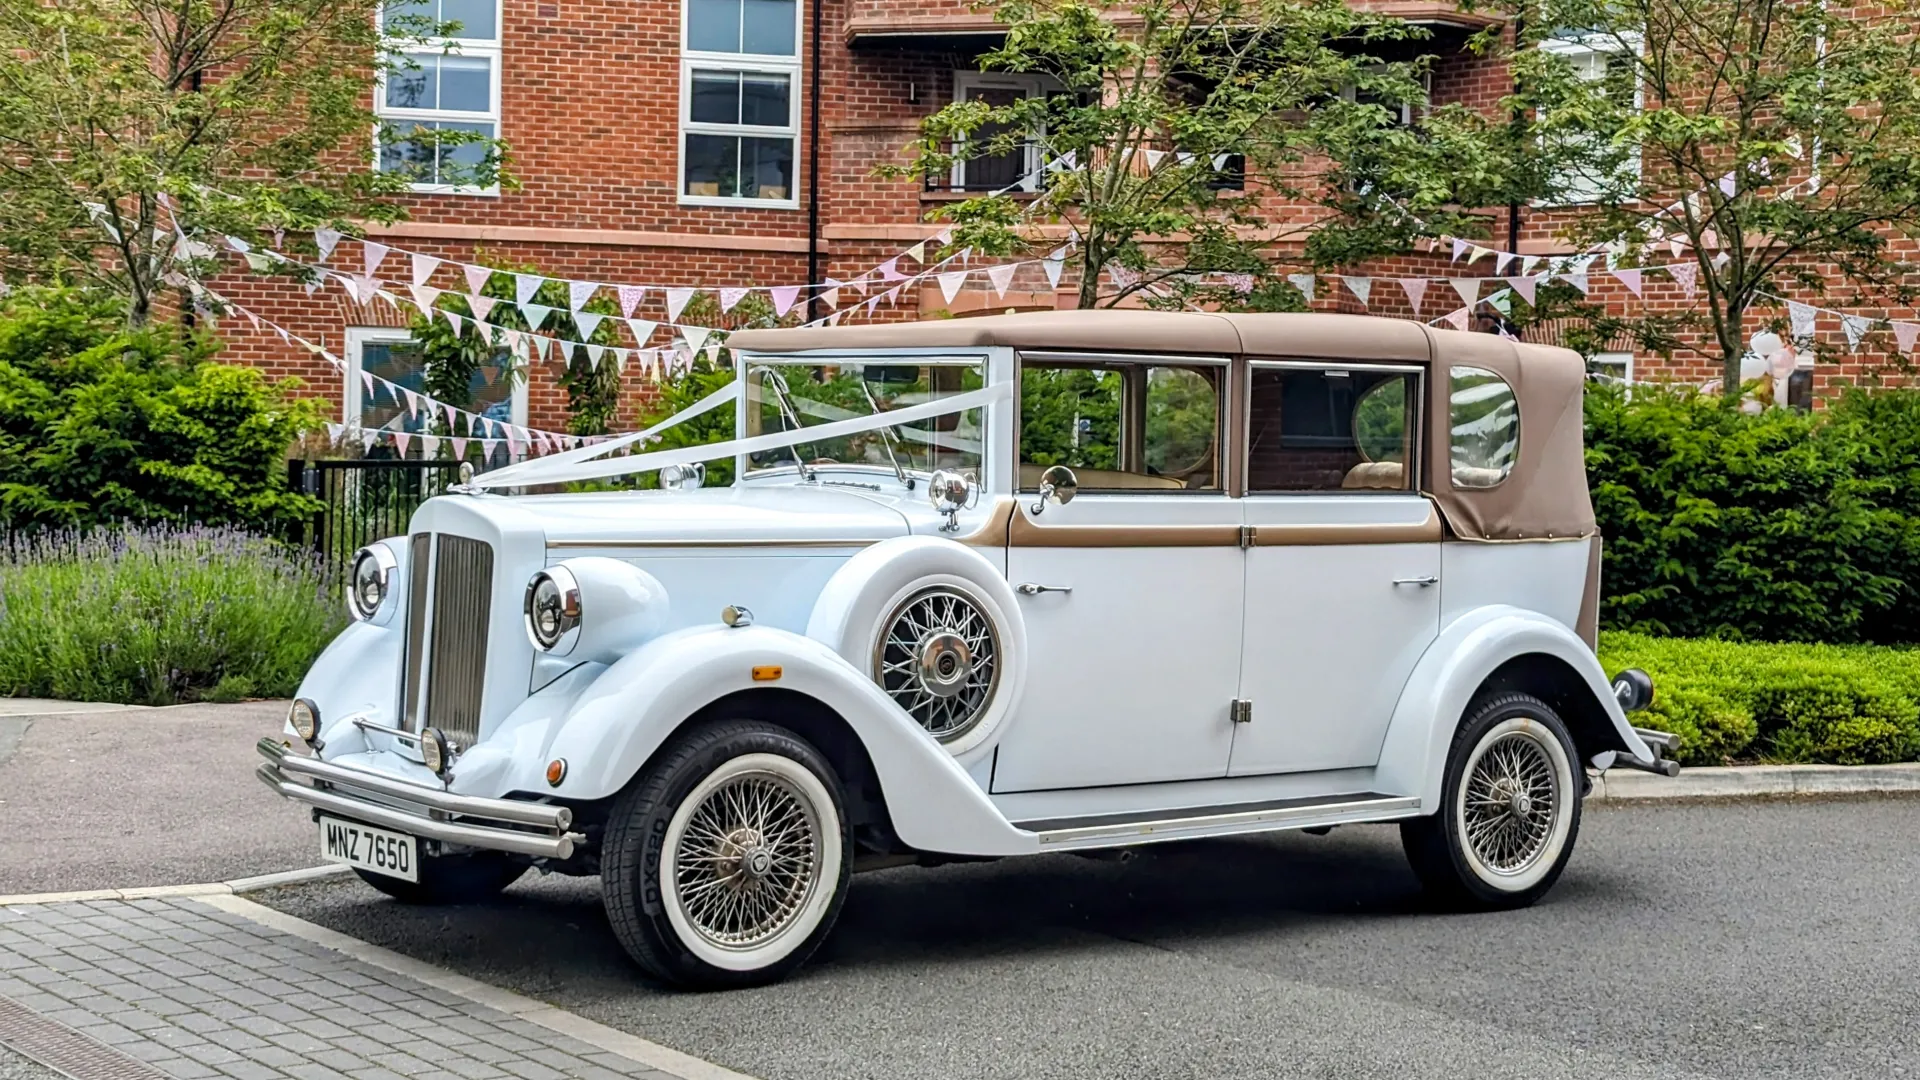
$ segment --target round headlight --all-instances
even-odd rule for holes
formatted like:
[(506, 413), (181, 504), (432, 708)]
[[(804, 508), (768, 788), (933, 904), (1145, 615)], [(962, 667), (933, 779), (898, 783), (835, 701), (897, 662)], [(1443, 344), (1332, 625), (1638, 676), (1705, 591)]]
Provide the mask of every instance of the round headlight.
[(572, 574), (562, 567), (553, 567), (536, 575), (529, 584), (525, 601), (525, 619), (527, 631), (533, 644), (542, 651), (550, 651), (560, 646), (568, 633), (579, 626), (582, 614), (580, 589)]
[(356, 620), (368, 620), (377, 613), (387, 594), (392, 572), (398, 564), (392, 553), (384, 544), (375, 544), (361, 550), (356, 554), (349, 577), (348, 588), (348, 605), (350, 613)]
[(290, 708), (288, 722), (298, 736), (310, 745), (318, 738), (320, 727), (320, 718), (316, 704), (305, 698), (295, 699)]
[(419, 742), (423, 763), (437, 775), (442, 775), (449, 764), (451, 756), (449, 744), (444, 734), (435, 728), (429, 727), (421, 730)]

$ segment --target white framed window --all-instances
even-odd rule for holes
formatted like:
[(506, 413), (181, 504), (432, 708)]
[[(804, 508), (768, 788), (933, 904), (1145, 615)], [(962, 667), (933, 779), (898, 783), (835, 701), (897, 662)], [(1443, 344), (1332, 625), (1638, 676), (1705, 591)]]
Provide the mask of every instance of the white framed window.
[[(1037, 189), (1041, 162), (1039, 146), (1030, 141), (1003, 153), (983, 155), (954, 163), (950, 180), (953, 190), (964, 192), (992, 192), (1010, 189), (1030, 192)], [(1040, 97), (1046, 90), (1038, 76), (1017, 74), (956, 71), (954, 75), (954, 101), (981, 100), (994, 107), (1003, 107), (1024, 99)], [(1003, 132), (1005, 126), (989, 124), (977, 129), (973, 137), (982, 140), (992, 139)]]
[(680, 203), (694, 205), (798, 207), (797, 170), (801, 67), (799, 55), (801, 8), (799, 0), (682, 0), (682, 75), (680, 97)]
[[(1543, 50), (1565, 58), (1582, 81), (1598, 84), (1603, 82), (1616, 65), (1627, 63), (1624, 55), (1641, 47), (1641, 38), (1635, 33), (1607, 35), (1569, 31), (1543, 41), (1539, 47)], [(1610, 185), (1606, 178), (1585, 173), (1569, 172), (1556, 177), (1556, 185), (1563, 193), (1553, 204), (1572, 205), (1594, 202)], [(1620, 168), (1626, 178), (1639, 176), (1641, 160), (1636, 148)], [(1636, 111), (1644, 107), (1644, 89), (1636, 78), (1632, 90), (1632, 106)]]
[(385, 74), (375, 87), (375, 113), (392, 128), (392, 137), (375, 146), (375, 169), (411, 174), (415, 191), (497, 195), (497, 186), (482, 188), (457, 183), (459, 171), (479, 165), (485, 152), (485, 144), (469, 143), (436, 147), (429, 141), (406, 138), (415, 129), (467, 131), (498, 139), (501, 110), (501, 0), (393, 0), (382, 9), (382, 27), (393, 27), (397, 19), (411, 17), (458, 24), (451, 37), (435, 38), (406, 52), (408, 67)]
[[(1342, 88), (1340, 96), (1346, 101), (1364, 104), (1376, 104), (1387, 110), (1391, 115), (1390, 124), (1400, 127), (1411, 127), (1416, 117), (1414, 102), (1393, 102), (1376, 93), (1362, 90), (1355, 85), (1350, 84)], [(1417, 77), (1423, 96), (1431, 96), (1431, 73), (1422, 71)], [(1377, 67), (1369, 66), (1368, 70), (1384, 70)]]
[[(404, 390), (424, 394), (425, 363), (409, 329), (402, 327), (349, 326), (346, 330), (346, 367), (344, 376), (342, 422), (351, 427), (415, 433), (433, 433), (435, 423), (444, 422), (444, 416), (428, 408), (414, 414), (405, 405)], [(492, 362), (480, 366), (471, 379), (468, 412), (501, 422), (526, 427), (528, 405), (527, 380), (511, 375), (512, 356), (507, 348), (496, 349)], [(373, 393), (368, 394), (362, 372), (375, 376)]]
[(1629, 351), (1597, 352), (1589, 358), (1587, 364), (1589, 373), (1596, 374), (1630, 385), (1633, 381), (1634, 361), (1634, 354)]

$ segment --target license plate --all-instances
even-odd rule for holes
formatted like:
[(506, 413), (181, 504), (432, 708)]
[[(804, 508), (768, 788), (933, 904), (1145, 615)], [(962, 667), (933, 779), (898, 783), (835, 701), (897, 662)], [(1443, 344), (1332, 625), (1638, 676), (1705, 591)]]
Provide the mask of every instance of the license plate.
[(414, 882), (418, 882), (418, 843), (416, 837), (322, 815), (319, 820), (322, 859), (344, 864), (370, 872)]

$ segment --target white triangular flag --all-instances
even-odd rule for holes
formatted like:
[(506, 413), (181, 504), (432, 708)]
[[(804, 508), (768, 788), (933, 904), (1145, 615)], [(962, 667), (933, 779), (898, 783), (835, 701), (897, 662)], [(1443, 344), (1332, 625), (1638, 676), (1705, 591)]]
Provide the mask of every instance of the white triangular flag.
[(1523, 256), (1521, 262), (1521, 275), (1532, 276), (1535, 266), (1542, 261), (1540, 256)]
[(1019, 264), (1015, 263), (994, 265), (986, 270), (997, 297), (1003, 297), (1017, 270)]
[(258, 273), (267, 273), (272, 271), (273, 263), (265, 254), (258, 252), (247, 252), (244, 257), (250, 268)]
[(569, 281), (569, 305), (571, 310), (578, 311), (585, 307), (599, 287), (598, 283), (583, 281)]
[(411, 271), (411, 283), (417, 286), (425, 284), (441, 264), (441, 260), (433, 256), (417, 253), (410, 253)]
[(605, 347), (597, 344), (588, 344), (585, 348), (591, 369), (597, 370), (604, 356)]
[(1443, 316), (1444, 320), (1452, 324), (1457, 330), (1466, 331), (1469, 327), (1469, 309), (1464, 306)]
[(498, 301), (489, 296), (479, 295), (469, 295), (467, 299), (475, 318), (482, 321), (487, 320)]
[(1588, 273), (1584, 271), (1563, 274), (1561, 278), (1584, 294), (1590, 293), (1590, 285)]
[(1850, 351), (1857, 352), (1862, 339), (1870, 329), (1874, 320), (1867, 317), (1853, 314), (1841, 314), (1840, 319)]
[(1450, 261), (1457, 262), (1460, 258), (1467, 250), (1470, 245), (1467, 241), (1457, 238), (1453, 238), (1451, 242), (1452, 246), (1452, 253)]
[(1372, 282), (1370, 277), (1343, 275), (1342, 279), (1346, 286), (1359, 300), (1363, 307), (1370, 306), (1370, 297)]
[(1042, 269), (1048, 279), (1050, 288), (1057, 289), (1062, 275), (1067, 249), (1063, 247), (1057, 249), (1041, 260)]
[(916, 262), (924, 262), (924, 257), (926, 245), (926, 241), (922, 240), (907, 249), (903, 252), (904, 256)]
[(376, 272), (390, 250), (389, 246), (369, 240), (363, 240), (363, 249), (365, 273), (370, 276)]
[(1496, 271), (1496, 275), (1505, 275), (1508, 267), (1517, 256), (1511, 253), (1503, 252), (1497, 253), (1495, 267)]
[(679, 318), (698, 290), (691, 288), (669, 288), (665, 290), (668, 322), (677, 322)]
[(730, 287), (724, 287), (717, 290), (720, 310), (724, 313), (730, 312), (751, 290), (746, 288)]
[(1794, 301), (1787, 301), (1787, 306), (1790, 318), (1791, 334), (1796, 341), (1809, 341), (1814, 335), (1818, 308)]
[(482, 266), (463, 264), (462, 269), (470, 294), (477, 295), (483, 292), (492, 275), (492, 271), (488, 268)]
[(1642, 270), (1635, 268), (1614, 268), (1610, 272), (1637, 297), (1643, 297), (1642, 286)]
[(524, 307), (532, 301), (542, 285), (545, 279), (537, 275), (518, 273), (513, 274), (515, 282), (515, 296), (516, 302)]
[(1538, 283), (1535, 278), (1522, 276), (1506, 278), (1508, 285), (1516, 292), (1530, 305), (1535, 304), (1536, 288)]
[(1306, 303), (1310, 305), (1313, 301), (1315, 282), (1314, 275), (1309, 272), (1287, 275), (1287, 280), (1300, 292)]
[(658, 325), (655, 321), (636, 319), (626, 319), (626, 323), (636, 340), (636, 344), (644, 347), (654, 332)]
[(1148, 164), (1149, 170), (1157, 169), (1166, 156), (1167, 151), (1151, 149), (1146, 149), (1144, 153)]
[(1903, 354), (1912, 351), (1917, 338), (1920, 338), (1920, 323), (1892, 322), (1891, 326), (1899, 351)]
[(1466, 305), (1470, 307), (1478, 302), (1480, 285), (1480, 280), (1476, 278), (1455, 278), (1448, 281)]
[(935, 277), (946, 303), (951, 304), (962, 287), (969, 272), (965, 270), (940, 273)]
[(342, 232), (326, 227), (314, 229), (314, 238), (318, 252), (318, 261), (324, 263), (329, 259), (338, 243), (343, 237)]
[(708, 328), (688, 326), (681, 329), (686, 340), (689, 352), (697, 354), (705, 346), (712, 331)]
[(519, 307), (528, 325), (528, 329), (537, 331), (541, 329), (554, 309), (548, 306), (522, 302)]
[(585, 341), (590, 340), (606, 316), (599, 314), (587, 312), (575, 312), (573, 317), (580, 334), (580, 340)]
[(408, 289), (416, 306), (421, 310), (422, 314), (430, 317), (440, 291), (434, 287), (421, 284), (412, 284)]

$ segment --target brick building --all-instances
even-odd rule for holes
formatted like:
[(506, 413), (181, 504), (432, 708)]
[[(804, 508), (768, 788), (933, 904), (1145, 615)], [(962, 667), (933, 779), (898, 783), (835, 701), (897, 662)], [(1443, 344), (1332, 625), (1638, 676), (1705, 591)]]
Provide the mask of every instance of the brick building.
[[(1029, 79), (978, 73), (976, 56), (997, 39), (994, 24), (959, 0), (421, 0), (435, 17), (463, 23), (455, 54), (420, 56), (420, 71), (383, 89), (375, 105), (395, 122), (464, 127), (500, 136), (510, 144), (518, 191), (471, 192), (426, 182), (409, 200), (410, 220), (373, 230), (371, 238), (397, 249), (378, 273), (399, 290), (408, 278), (405, 252), (533, 266), (546, 275), (613, 283), (716, 288), (797, 284), (858, 275), (938, 231), (925, 217), (943, 201), (1002, 186), (1026, 168), (1020, 161), (978, 160), (930, 182), (882, 181), (871, 174), (876, 161), (897, 160), (920, 118), (956, 98), (1038, 93)], [(295, 377), (338, 405), (341, 420), (371, 426), (395, 421), (391, 404), (363, 400), (361, 369), (408, 384), (405, 317), (385, 303), (357, 304), (337, 287), (310, 294), (285, 279), (231, 275), (219, 284), (226, 296), (341, 355), (350, 367), (344, 377), (322, 359), (238, 320), (226, 321), (227, 357)], [(1468, 54), (1462, 45), (1492, 17), (1458, 11), (1451, 0), (1363, 0), (1429, 27), (1433, 100), (1493, 109), (1508, 83), (1503, 65)], [(947, 301), (931, 279), (914, 283), (881, 317), (913, 319), (936, 312), (1072, 305), (1070, 282), (1056, 292), (1030, 268), (1000, 298), (977, 289)], [(490, 370), (475, 396), (496, 418), (550, 430), (564, 429), (567, 404), (550, 365), (533, 364), (530, 380), (517, 388)], [(1489, 210), (1488, 246), (1534, 254), (1554, 252), (1550, 215), (1535, 208)], [(1462, 271), (1441, 252), (1390, 260), (1360, 271), (1383, 276), (1493, 274), (1487, 263)], [(647, 380), (637, 367), (629, 369), (617, 429), (629, 426)], [(1656, 358), (1614, 353), (1599, 362), (1643, 378), (1660, 371)], [(1405, 295), (1381, 283), (1370, 310), (1412, 316)], [(1316, 306), (1361, 311), (1351, 291), (1323, 286)], [(1680, 302), (1677, 285), (1649, 277), (1647, 302)], [(665, 294), (655, 287), (642, 300), (644, 319), (664, 319)], [(346, 241), (331, 264), (358, 269), (363, 259), (357, 242)], [(1595, 296), (1631, 299), (1616, 281), (1594, 274)], [(382, 168), (409, 158), (409, 146), (381, 148)], [(430, 283), (459, 288), (459, 269), (446, 265)], [(1430, 318), (1455, 305), (1431, 299), (1421, 315)], [(1712, 371), (1671, 371), (1694, 381)]]

